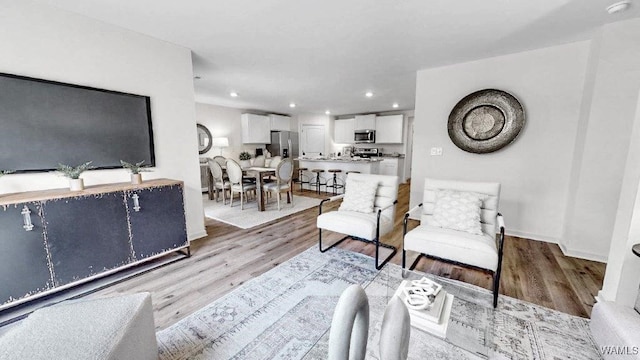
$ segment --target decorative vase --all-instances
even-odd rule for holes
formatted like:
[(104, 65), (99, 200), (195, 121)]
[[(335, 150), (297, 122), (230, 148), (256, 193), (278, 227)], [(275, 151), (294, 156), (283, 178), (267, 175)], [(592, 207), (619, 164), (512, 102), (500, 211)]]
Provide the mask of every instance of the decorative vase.
[(251, 161), (249, 160), (241, 160), (240, 159), (239, 164), (243, 169), (246, 168), (251, 167)]
[(84, 184), (83, 179), (79, 178), (77, 179), (69, 179), (69, 186), (71, 191), (79, 191), (84, 190)]
[(141, 184), (142, 182), (142, 176), (139, 172), (138, 174), (131, 174), (131, 183), (134, 184)]

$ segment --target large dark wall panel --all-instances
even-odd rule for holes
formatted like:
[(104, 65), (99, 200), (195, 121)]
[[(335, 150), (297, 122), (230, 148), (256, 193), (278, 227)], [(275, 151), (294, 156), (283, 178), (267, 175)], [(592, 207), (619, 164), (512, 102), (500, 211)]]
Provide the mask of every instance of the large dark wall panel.
[(22, 171), (52, 170), (60, 163), (74, 166), (92, 160), (94, 166), (104, 168), (120, 167), (120, 159), (133, 163), (144, 160), (146, 164), (154, 164), (154, 156), (149, 97), (4, 74), (0, 74), (0, 146), (0, 168)]

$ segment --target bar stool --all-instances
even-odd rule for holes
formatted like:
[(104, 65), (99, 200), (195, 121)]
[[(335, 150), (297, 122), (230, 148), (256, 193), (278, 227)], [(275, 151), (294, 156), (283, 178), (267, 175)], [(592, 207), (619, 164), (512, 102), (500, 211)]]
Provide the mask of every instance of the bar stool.
[(316, 191), (319, 195), (320, 191), (320, 186), (324, 185), (326, 190), (326, 182), (322, 184), (321, 180), (320, 173), (323, 173), (325, 171), (322, 169), (312, 169), (311, 172), (316, 174), (315, 178), (315, 182), (310, 180), (309, 184), (310, 186), (314, 186), (316, 187)]
[[(343, 171), (340, 169), (329, 169), (328, 171), (329, 173), (333, 173), (333, 177), (331, 179), (327, 180), (326, 188), (332, 187), (332, 192), (333, 194), (337, 194), (337, 190), (343, 188), (344, 188), (344, 184), (339, 184), (338, 182), (337, 173), (341, 173)], [(333, 180), (332, 181), (331, 185), (329, 185), (329, 180)]]
[[(300, 184), (300, 189), (301, 193), (303, 189), (303, 184), (310, 184), (310, 182), (309, 177), (305, 176), (304, 173), (304, 172), (308, 170), (308, 168), (304, 167), (298, 169), (298, 179), (297, 179), (293, 182)], [(305, 179), (306, 177), (306, 181)]]

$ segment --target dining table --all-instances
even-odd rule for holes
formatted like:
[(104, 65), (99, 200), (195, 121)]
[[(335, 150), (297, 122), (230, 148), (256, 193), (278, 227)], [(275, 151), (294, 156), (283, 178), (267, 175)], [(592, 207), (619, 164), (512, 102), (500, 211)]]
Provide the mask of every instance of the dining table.
[[(265, 204), (264, 197), (262, 189), (264, 182), (264, 176), (275, 175), (276, 168), (262, 167), (246, 167), (242, 168), (243, 172), (247, 177), (251, 177), (255, 178), (257, 190), (256, 192), (257, 196), (258, 211), (265, 211)], [(212, 199), (213, 191), (212, 186), (210, 186), (209, 191), (209, 198)], [(291, 203), (291, 199), (288, 192), (287, 195), (287, 203)], [(210, 170), (209, 173), (210, 185), (213, 180)]]

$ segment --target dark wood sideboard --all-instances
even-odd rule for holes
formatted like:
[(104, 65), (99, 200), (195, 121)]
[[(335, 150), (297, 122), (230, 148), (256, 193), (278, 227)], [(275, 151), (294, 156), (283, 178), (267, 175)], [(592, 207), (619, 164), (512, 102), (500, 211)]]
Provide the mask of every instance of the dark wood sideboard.
[(59, 189), (0, 195), (0, 311), (9, 308), (148, 262), (178, 251), (189, 253), (189, 243), (187, 238), (183, 194), (183, 182), (173, 180), (159, 179), (146, 181), (139, 185), (125, 183), (91, 186), (82, 191)]

